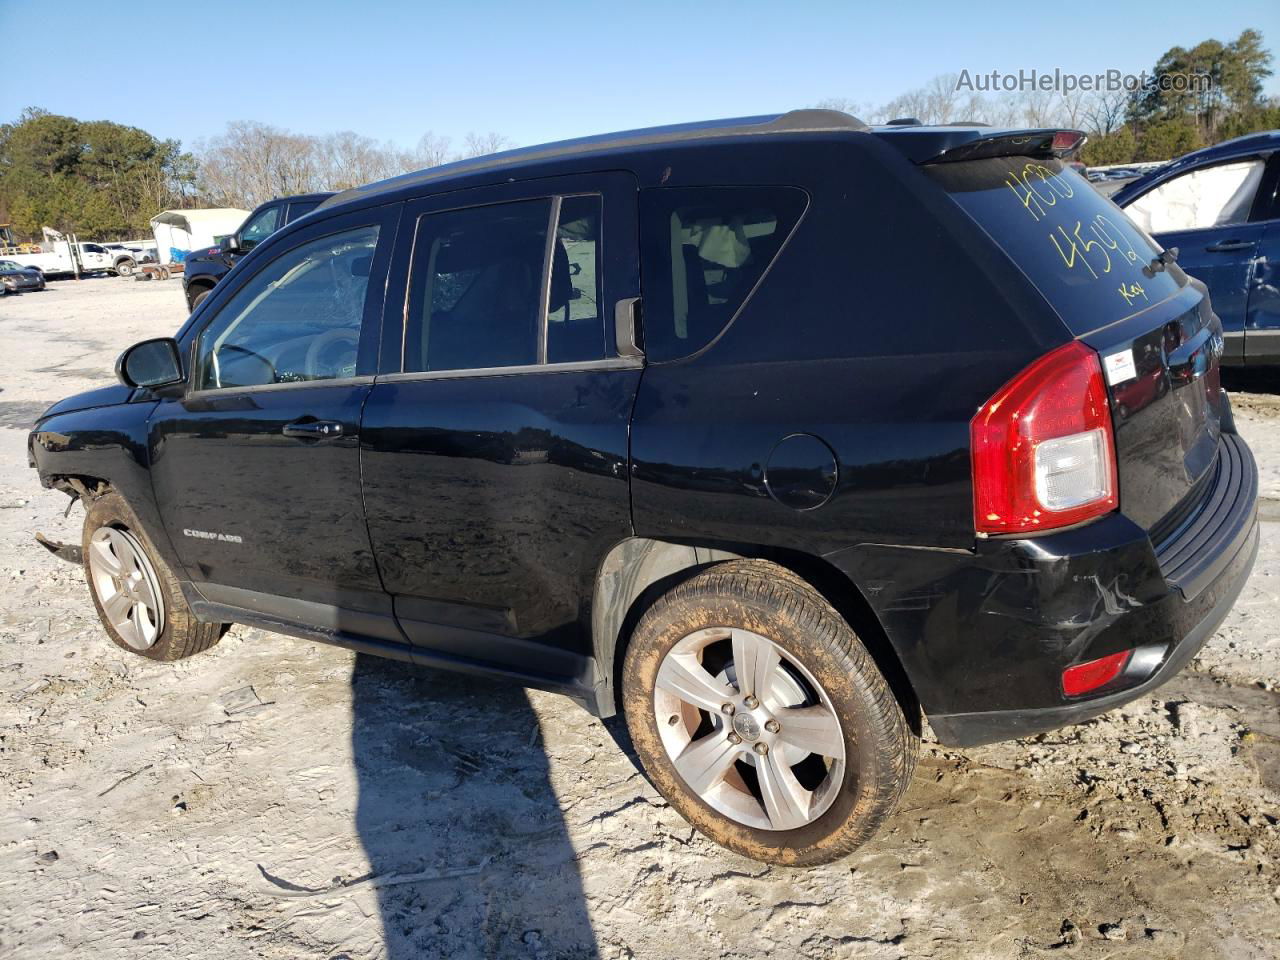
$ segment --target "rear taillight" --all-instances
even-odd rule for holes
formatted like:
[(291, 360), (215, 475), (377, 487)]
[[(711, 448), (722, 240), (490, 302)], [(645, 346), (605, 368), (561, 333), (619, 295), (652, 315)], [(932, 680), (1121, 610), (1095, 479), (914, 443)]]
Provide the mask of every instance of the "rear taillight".
[(1107, 513), (1117, 508), (1117, 482), (1114, 432), (1098, 354), (1077, 340), (1036, 360), (996, 393), (970, 422), (976, 530), (981, 534), (1023, 533), (1070, 526)]

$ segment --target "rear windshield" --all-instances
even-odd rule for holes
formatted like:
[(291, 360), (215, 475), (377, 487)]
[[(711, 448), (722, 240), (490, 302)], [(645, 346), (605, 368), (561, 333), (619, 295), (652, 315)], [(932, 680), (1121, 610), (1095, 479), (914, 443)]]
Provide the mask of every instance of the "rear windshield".
[(1061, 161), (1052, 158), (998, 157), (979, 160), (932, 164), (924, 169), (1001, 247), (1052, 304), (1074, 335), (1081, 335), (1129, 316), (1176, 294), (1179, 285), (1170, 273), (1161, 271), (1147, 277), (1143, 271), (1160, 249), (1119, 209)]

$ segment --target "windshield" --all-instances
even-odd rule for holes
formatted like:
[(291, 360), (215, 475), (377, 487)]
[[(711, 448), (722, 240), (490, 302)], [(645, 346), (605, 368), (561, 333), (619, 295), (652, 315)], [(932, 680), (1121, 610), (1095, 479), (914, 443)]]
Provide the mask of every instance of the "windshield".
[(1100, 195), (1090, 184), (1056, 158), (996, 157), (930, 165), (924, 169), (998, 244), (1048, 300), (1074, 334), (1080, 335), (1125, 318), (1177, 293), (1179, 284), (1170, 273), (1159, 269), (1148, 276), (1144, 271), (1161, 250), (1121, 209)]

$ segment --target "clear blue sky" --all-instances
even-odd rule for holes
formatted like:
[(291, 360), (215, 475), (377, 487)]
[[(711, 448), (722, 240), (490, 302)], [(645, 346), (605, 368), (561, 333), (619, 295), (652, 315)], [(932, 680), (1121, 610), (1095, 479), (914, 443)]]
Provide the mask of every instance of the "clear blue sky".
[[(450, 2), (214, 0), (128, 0), (113, 4), (75, 0), (0, 0), (5, 80), (0, 85), (0, 121), (31, 104), (76, 117), (124, 122), (187, 143), (219, 133), (228, 120), (251, 119), (314, 134), (346, 129), (409, 146), (428, 128), (457, 142), (469, 131), (498, 131), (523, 144), (661, 123), (781, 111), (831, 97), (879, 103), (946, 72), (1060, 68), (1074, 72), (1148, 69), (1165, 49), (1213, 37), (1226, 42), (1247, 27), (1260, 28), (1280, 67), (1280, 0), (1214, 2), (978, 4), (898, 0), (869, 4), (788, 0), (721, 2)], [(1270, 78), (1268, 93), (1280, 93), (1280, 78)]]

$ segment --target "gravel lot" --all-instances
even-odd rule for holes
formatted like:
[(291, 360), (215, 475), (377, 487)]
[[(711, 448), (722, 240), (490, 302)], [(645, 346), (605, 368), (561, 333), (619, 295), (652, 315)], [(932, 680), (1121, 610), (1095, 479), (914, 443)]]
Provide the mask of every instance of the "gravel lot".
[(185, 315), (178, 283), (101, 279), (52, 283), (48, 292), (0, 299), (0, 602), (0, 956), (32, 958), (214, 958), (625, 957), (1004, 958), (1008, 957), (1261, 958), (1280, 955), (1280, 601), (1280, 399), (1259, 375), (1238, 382), (1237, 420), (1263, 466), (1264, 524), (1260, 562), (1236, 609), (1190, 670), (1154, 696), (1087, 724), (1028, 740), (958, 753), (927, 746), (904, 805), (878, 838), (849, 860), (806, 872), (766, 867), (734, 857), (699, 837), (654, 793), (620, 745), (622, 731), (553, 696), (446, 674), (408, 675), (404, 666), (237, 626), (213, 651), (177, 665), (158, 665), (115, 649), (99, 629), (81, 572), (35, 546), (33, 532), (78, 541), (82, 510), (63, 520), (66, 497), (41, 489), (25, 458), (26, 428), (52, 400), (109, 381), (116, 353), (136, 339), (173, 332)]

